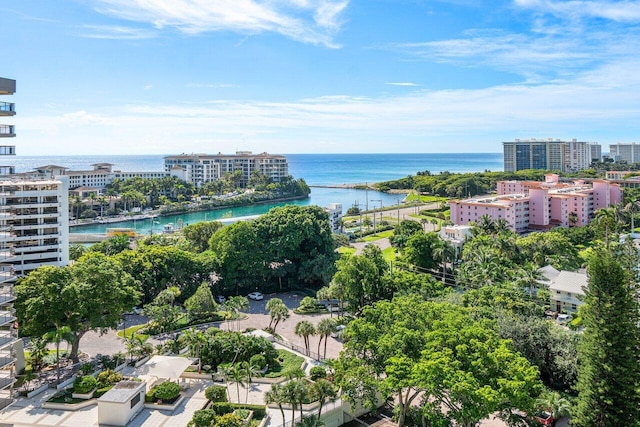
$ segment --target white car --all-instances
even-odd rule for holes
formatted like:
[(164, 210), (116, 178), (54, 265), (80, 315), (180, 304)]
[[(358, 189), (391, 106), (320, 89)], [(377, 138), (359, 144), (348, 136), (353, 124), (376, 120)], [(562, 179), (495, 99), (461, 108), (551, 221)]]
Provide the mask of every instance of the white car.
[(248, 298), (255, 301), (263, 300), (264, 299), (264, 295), (262, 293), (258, 292), (253, 292), (247, 295)]

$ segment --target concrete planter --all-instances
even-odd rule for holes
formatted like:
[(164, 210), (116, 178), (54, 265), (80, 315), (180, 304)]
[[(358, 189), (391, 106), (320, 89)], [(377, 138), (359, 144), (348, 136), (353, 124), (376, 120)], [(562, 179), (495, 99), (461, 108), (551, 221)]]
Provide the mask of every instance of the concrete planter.
[(211, 380), (212, 378), (212, 374), (210, 373), (206, 374), (208, 373), (189, 372), (185, 371), (180, 376), (181, 378), (190, 379), (198, 379)]
[(151, 356), (149, 355), (139, 360), (135, 363), (134, 367), (137, 368), (141, 366), (147, 362), (150, 358)]
[(150, 403), (146, 403), (145, 402), (144, 407), (148, 409), (154, 409), (164, 411), (173, 411), (181, 404), (184, 399), (184, 395), (181, 394), (179, 398), (172, 404), (164, 404)]
[(75, 374), (74, 376), (63, 382), (54, 387), (55, 388), (58, 390), (61, 390), (66, 388), (74, 382), (76, 378)]
[(44, 384), (39, 387), (26, 393), (26, 397), (29, 398), (33, 397), (43, 392), (49, 388), (48, 384)]
[(97, 390), (95, 387), (94, 389), (87, 393), (72, 393), (72, 398), (79, 399), (92, 399), (95, 392)]
[(49, 402), (45, 402), (41, 404), (41, 408), (48, 409), (62, 410), (71, 411), (75, 411), (90, 406), (97, 404), (97, 399), (90, 399), (85, 401), (74, 404), (55, 403)]

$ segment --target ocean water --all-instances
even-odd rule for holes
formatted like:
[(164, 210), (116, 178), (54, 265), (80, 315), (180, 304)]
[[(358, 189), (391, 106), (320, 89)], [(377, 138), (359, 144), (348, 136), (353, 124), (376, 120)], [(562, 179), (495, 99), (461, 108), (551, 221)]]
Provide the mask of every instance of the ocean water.
[[(370, 183), (396, 179), (428, 170), (435, 174), (443, 171), (456, 172), (473, 172), (487, 170), (499, 171), (503, 168), (502, 153), (421, 153), (417, 154), (287, 154), (290, 174), (297, 178), (303, 178), (313, 188), (309, 199), (290, 202), (288, 204), (326, 206), (332, 203), (341, 203), (344, 211), (352, 206), (358, 206), (362, 209), (395, 205), (403, 199), (403, 195), (391, 194), (374, 191), (321, 187), (351, 183)], [(114, 163), (114, 170), (131, 171), (159, 171), (163, 169), (163, 155), (114, 155), (112, 156), (17, 156), (6, 163), (15, 165), (17, 172), (29, 171), (39, 166), (54, 164), (74, 170), (91, 170), (94, 163)], [(98, 224), (71, 228), (72, 233), (104, 233), (107, 227), (119, 226), (134, 227), (142, 234), (157, 232), (167, 223), (186, 224), (207, 220), (219, 220), (226, 221), (235, 218), (264, 214), (273, 207), (282, 205), (285, 203), (268, 203), (268, 204), (195, 213), (159, 218), (157, 223), (146, 220), (110, 225)]]
[[(286, 154), (289, 164), (289, 171), (295, 178), (304, 178), (309, 185), (334, 185), (348, 183), (377, 182), (401, 178), (422, 171), (428, 170), (434, 173), (445, 171), (454, 172), (473, 172), (487, 170), (497, 171), (503, 169), (502, 153), (417, 153), (415, 154)], [(32, 170), (36, 167), (51, 164), (63, 166), (73, 170), (90, 170), (92, 164), (105, 162), (114, 164), (114, 169), (124, 171), (163, 171), (163, 155), (97, 155), (95, 156), (19, 156), (2, 160), (9, 165), (14, 165), (18, 173)]]

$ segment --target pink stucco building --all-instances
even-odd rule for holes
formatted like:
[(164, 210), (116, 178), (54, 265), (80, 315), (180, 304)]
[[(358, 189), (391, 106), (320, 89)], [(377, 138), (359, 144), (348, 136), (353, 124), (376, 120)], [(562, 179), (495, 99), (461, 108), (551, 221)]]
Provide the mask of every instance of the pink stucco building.
[(498, 196), (480, 197), (464, 200), (455, 200), (450, 202), (451, 221), (457, 225), (464, 225), (479, 221), (482, 216), (486, 215), (495, 220), (502, 218), (507, 222), (510, 228), (518, 232), (530, 230), (543, 230), (558, 226), (583, 226), (589, 223), (598, 209), (622, 203), (622, 190), (619, 185), (603, 180), (596, 180), (590, 183), (579, 180), (572, 183), (560, 183), (557, 174), (546, 175), (544, 182), (530, 181), (501, 181), (497, 182)]

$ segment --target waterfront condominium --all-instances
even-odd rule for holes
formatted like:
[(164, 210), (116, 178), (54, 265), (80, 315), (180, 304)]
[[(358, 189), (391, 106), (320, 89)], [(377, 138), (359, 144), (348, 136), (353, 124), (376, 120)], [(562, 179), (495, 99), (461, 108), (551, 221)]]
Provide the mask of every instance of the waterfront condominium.
[(465, 225), (479, 221), (485, 215), (493, 220), (504, 219), (510, 229), (520, 233), (538, 230), (545, 230), (557, 226), (585, 226), (594, 218), (595, 211), (621, 202), (623, 193), (620, 185), (604, 180), (594, 180), (590, 183), (580, 180), (570, 183), (560, 183), (558, 175), (550, 174), (545, 177), (545, 182), (529, 181), (499, 181), (497, 185), (498, 195), (478, 197), (464, 200), (455, 200), (450, 202), (450, 211), (451, 221), (456, 225)]
[[(68, 262), (68, 180), (64, 178), (48, 178), (33, 174), (14, 174), (15, 170), (12, 166), (3, 166), (0, 178), (0, 411), (12, 403), (12, 386), (15, 381), (15, 373), (24, 367), (24, 358), (22, 350), (22, 341), (18, 339), (16, 320), (12, 304), (15, 299), (13, 285), (17, 278), (40, 266), (46, 265), (65, 266)], [(15, 80), (0, 78), (0, 95), (10, 95), (15, 92), (16, 84)], [(0, 119), (15, 115), (15, 105), (3, 101), (0, 105)], [(3, 123), (0, 127), (0, 138), (15, 137), (15, 127)], [(1, 145), (0, 154), (7, 155), (15, 155), (15, 146)]]
[(634, 142), (630, 143), (623, 143), (611, 144), (609, 147), (609, 157), (615, 161), (625, 161), (628, 163), (640, 163), (640, 144)]
[(215, 155), (203, 154), (183, 154), (164, 157), (164, 170), (198, 187), (206, 183), (218, 180), (226, 174), (238, 171), (242, 173), (239, 184), (244, 187), (255, 170), (275, 182), (279, 181), (284, 177), (288, 176), (288, 165), (286, 157), (281, 155), (272, 155), (265, 152), (257, 154), (247, 151), (239, 151), (231, 155), (219, 153)]
[(550, 139), (532, 139), (503, 142), (504, 170), (510, 172), (527, 169), (538, 169), (565, 172), (573, 172), (589, 168), (591, 163), (594, 159), (599, 160), (601, 156), (601, 150), (600, 145), (596, 143), (579, 141), (575, 139), (568, 141), (548, 138)]

